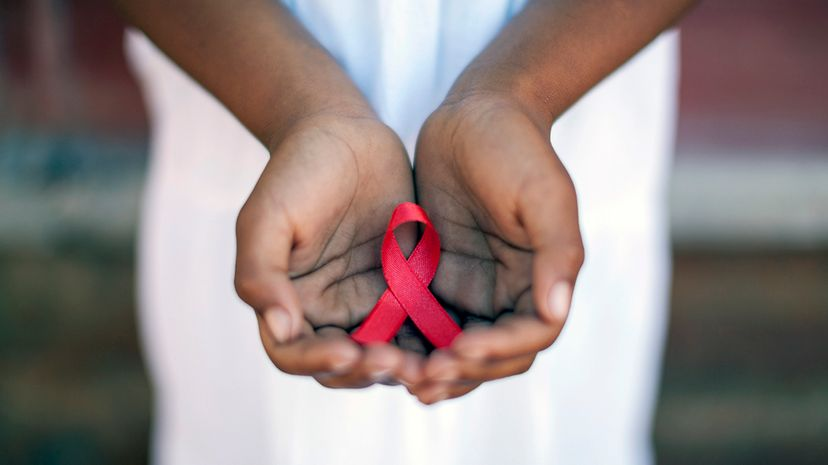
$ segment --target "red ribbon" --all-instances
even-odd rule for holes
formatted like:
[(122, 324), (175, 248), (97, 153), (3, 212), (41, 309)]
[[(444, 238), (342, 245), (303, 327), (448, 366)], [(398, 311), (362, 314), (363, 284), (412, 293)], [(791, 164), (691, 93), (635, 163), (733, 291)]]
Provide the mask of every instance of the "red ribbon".
[[(383, 273), (388, 288), (382, 295), (363, 323), (352, 335), (353, 339), (362, 344), (373, 342), (388, 342), (397, 333), (408, 316), (423, 334), (434, 346), (439, 348), (448, 346), (461, 331), (459, 327), (438, 302), (428, 288), (436, 272), (440, 256), (440, 243), (438, 235), (424, 210), (414, 203), (407, 202), (397, 206), (393, 213), (383, 240), (381, 254)], [(393, 232), (398, 226), (410, 222), (419, 222), (425, 225), (424, 234), (407, 260), (403, 254)]]

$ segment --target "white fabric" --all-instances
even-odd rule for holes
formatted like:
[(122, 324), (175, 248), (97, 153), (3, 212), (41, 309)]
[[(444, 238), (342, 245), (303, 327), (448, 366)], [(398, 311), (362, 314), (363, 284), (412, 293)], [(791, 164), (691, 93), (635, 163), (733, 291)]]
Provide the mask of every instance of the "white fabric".
[[(359, 391), (335, 391), (320, 387), (312, 380), (284, 375), (272, 367), (261, 348), (252, 311), (237, 298), (232, 287), (235, 216), (264, 165), (267, 151), (218, 103), (138, 33), (127, 33), (127, 51), (142, 85), (152, 123), (151, 157), (139, 244), (139, 288), (141, 329), (156, 402), (152, 457), (156, 464), (548, 464), (638, 464), (651, 462), (649, 438), (664, 326), (669, 269), (664, 193), (675, 120), (677, 34), (666, 33), (583, 98), (553, 127), (552, 141), (574, 179), (578, 194), (587, 258), (576, 289), (571, 316), (562, 336), (525, 375), (487, 384), (466, 397), (429, 408), (421, 406), (401, 389), (381, 386)], [(442, 98), (458, 73), (520, 8), (522, 2), (427, 0), (299, 0), (287, 3), (301, 21), (342, 64), (387, 123), (397, 131), (412, 154), (419, 125)]]

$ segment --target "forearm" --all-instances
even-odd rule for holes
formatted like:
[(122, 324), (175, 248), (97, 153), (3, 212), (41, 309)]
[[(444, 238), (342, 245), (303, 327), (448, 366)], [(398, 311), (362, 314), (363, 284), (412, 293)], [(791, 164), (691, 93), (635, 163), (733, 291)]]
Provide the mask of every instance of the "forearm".
[(183, 69), (219, 99), (264, 144), (269, 148), (282, 132), (297, 120), (311, 114), (331, 109), (357, 113), (370, 113), (370, 109), (358, 90), (335, 61), (278, 2), (266, 0), (114, 0), (129, 22), (145, 32), (152, 41)]
[(506, 93), (518, 99), (528, 110), (539, 125), (550, 127), (553, 121), (587, 91), (674, 23), (696, 1), (692, 0), (533, 0), (463, 72), (449, 93), (449, 101), (469, 95), (489, 92)]

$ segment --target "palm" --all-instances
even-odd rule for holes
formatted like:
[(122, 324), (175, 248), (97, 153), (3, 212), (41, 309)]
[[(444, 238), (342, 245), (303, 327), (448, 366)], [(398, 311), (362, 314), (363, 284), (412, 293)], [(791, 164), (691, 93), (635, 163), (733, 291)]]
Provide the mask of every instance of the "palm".
[[(349, 329), (357, 325), (368, 313), (385, 287), (380, 264), (380, 246), (388, 218), (398, 203), (414, 199), (409, 163), (399, 140), (388, 128), (373, 120), (350, 119), (346, 121), (314, 121), (291, 133), (278, 147), (245, 207), (243, 214), (257, 221), (267, 221), (267, 215), (282, 215), (288, 219), (293, 239), (288, 270), (303, 308), (306, 323), (313, 328), (332, 326)], [(277, 234), (289, 232), (273, 231)]]
[(423, 183), (418, 183), (423, 193), (420, 199), (423, 206), (432, 213), (431, 217), (441, 237), (442, 252), (440, 266), (433, 282), (433, 291), (450, 309), (458, 314), (463, 325), (492, 321), (506, 311), (531, 309), (531, 253), (509, 242), (501, 233), (492, 219), (476, 205), (477, 200), (463, 193), (452, 194), (439, 188), (429, 188)]
[[(536, 160), (526, 154), (542, 152), (552, 160), (551, 148), (543, 134), (525, 115), (509, 105), (490, 103), (483, 107), (467, 108), (449, 108), (435, 112), (421, 133), (416, 161), (416, 182), (419, 201), (429, 212), (440, 234), (443, 249), (441, 263), (433, 283), (434, 292), (450, 307), (455, 309), (468, 324), (490, 321), (507, 312), (531, 312), (534, 308), (532, 289), (532, 242), (521, 218), (518, 206), (525, 188), (535, 182)], [(565, 172), (560, 168), (560, 183), (571, 186)], [(549, 198), (549, 203), (564, 202), (568, 200)]]

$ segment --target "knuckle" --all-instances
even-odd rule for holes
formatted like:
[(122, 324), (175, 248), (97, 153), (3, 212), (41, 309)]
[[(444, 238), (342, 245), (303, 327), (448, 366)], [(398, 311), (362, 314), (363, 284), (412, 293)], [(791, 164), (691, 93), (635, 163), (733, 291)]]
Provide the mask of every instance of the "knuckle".
[(239, 211), (235, 223), (235, 230), (237, 237), (243, 236), (244, 232), (250, 227), (255, 219), (256, 215), (251, 206), (250, 200), (248, 200)]
[(247, 302), (254, 300), (254, 296), (258, 295), (260, 286), (258, 280), (253, 277), (248, 273), (237, 271), (234, 280), (234, 285), (236, 292), (241, 299)]
[(269, 357), (274, 366), (280, 371), (286, 374), (295, 375), (301, 374), (298, 369), (292, 364), (286, 361), (277, 353), (274, 350), (266, 348)]
[(540, 352), (549, 348), (557, 339), (561, 331), (563, 325), (566, 319), (566, 315), (560, 315), (555, 311), (554, 314), (537, 321), (537, 326), (533, 326), (531, 330), (527, 329), (527, 336), (532, 341), (528, 346), (530, 348), (523, 353), (531, 353), (535, 355)]
[(539, 167), (527, 173), (524, 177), (522, 187), (522, 191), (524, 195), (537, 201), (542, 201), (548, 204), (550, 199), (556, 199), (557, 203), (568, 205), (574, 205), (577, 201), (575, 186), (568, 173), (557, 164), (549, 159), (548, 164)]
[(329, 376), (324, 376), (318, 375), (313, 377), (319, 384), (327, 388), (334, 389), (340, 389), (347, 386), (341, 379)]
[(533, 364), (535, 359), (534, 355), (533, 357), (524, 363), (523, 363), (519, 366), (515, 372), (516, 376), (517, 375), (523, 374), (529, 371)]
[(465, 364), (458, 367), (456, 375), (456, 380), (465, 381), (469, 380), (484, 379), (489, 371), (485, 367), (480, 364)]
[(322, 386), (330, 389), (334, 389), (335, 387), (336, 386), (324, 377), (315, 376), (313, 377), (316, 382)]
[(541, 346), (538, 351), (539, 352), (547, 349), (553, 345), (557, 339), (568, 317), (568, 314), (558, 314), (556, 311), (554, 315), (549, 316), (549, 328), (547, 332), (543, 337), (541, 342)]
[(298, 371), (287, 366), (274, 360), (271, 358), (273, 362), (275, 367), (280, 371), (286, 374), (295, 375), (299, 375)]
[(570, 242), (562, 246), (559, 253), (565, 266), (569, 269), (577, 273), (583, 265), (585, 258), (585, 251), (582, 243), (580, 239)]
[(556, 315), (551, 317), (551, 324), (545, 329), (543, 334), (537, 339), (534, 352), (537, 353), (547, 349), (555, 342), (559, 333), (559, 328), (561, 328), (565, 321), (565, 317), (560, 317)]

